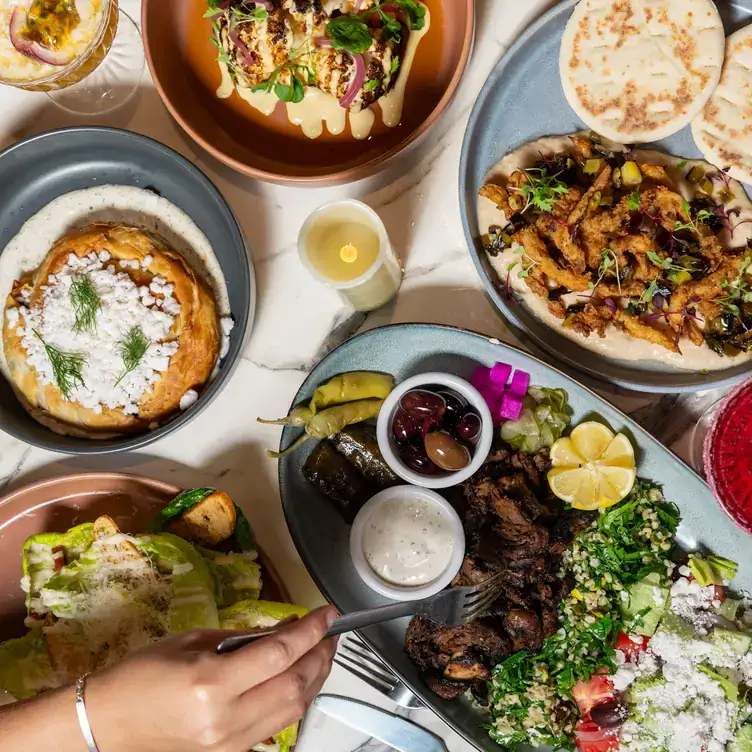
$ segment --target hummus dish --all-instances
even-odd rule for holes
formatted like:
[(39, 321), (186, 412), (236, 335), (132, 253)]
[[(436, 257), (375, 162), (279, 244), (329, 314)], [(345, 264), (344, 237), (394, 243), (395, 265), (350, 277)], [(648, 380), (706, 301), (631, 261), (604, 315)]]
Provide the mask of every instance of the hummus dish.
[(505, 157), (491, 172), (480, 192), (478, 211), (483, 244), (508, 294), (548, 324), (582, 346), (615, 359), (652, 361), (698, 372), (728, 368), (752, 353), (752, 243), (752, 204), (741, 186), (724, 172), (702, 161), (686, 160), (655, 151), (636, 151), (590, 136), (580, 134), (539, 140)]
[[(62, 196), (33, 217), (3, 251), (0, 273), (4, 297), (2, 372), (25, 408), (36, 420), (56, 432), (86, 438), (103, 438), (155, 429), (176, 413), (192, 406), (214, 374), (227, 349), (232, 322), (225, 305), (224, 280), (209, 281), (208, 269), (195, 268), (173, 244), (154, 230), (122, 221), (94, 221), (68, 228), (50, 245), (39, 229), (50, 220), (51, 228), (62, 228), (61, 217), (69, 218), (68, 208), (80, 207), (88, 195), (92, 209), (106, 197), (133, 197), (149, 204), (150, 192), (121, 186), (105, 186)], [(183, 219), (187, 236), (192, 229), (208, 242), (188, 218), (163, 199), (153, 195), (154, 201), (166, 203), (168, 223), (176, 230)], [(138, 210), (122, 215), (138, 220)]]
[(370, 0), (208, 0), (207, 18), (211, 20), (222, 80), (216, 96), (225, 100), (235, 92), (250, 105), (266, 115), (272, 115), (281, 101), (286, 104), (289, 121), (300, 127), (310, 139), (323, 135), (324, 123), (331, 134), (338, 135), (346, 130), (348, 115), (352, 136), (359, 141), (368, 138), (377, 116), (372, 106), (378, 103), (385, 126), (396, 127), (401, 121), (407, 83), (418, 46), (430, 27), (430, 10), (418, 0), (400, 0), (387, 4)]

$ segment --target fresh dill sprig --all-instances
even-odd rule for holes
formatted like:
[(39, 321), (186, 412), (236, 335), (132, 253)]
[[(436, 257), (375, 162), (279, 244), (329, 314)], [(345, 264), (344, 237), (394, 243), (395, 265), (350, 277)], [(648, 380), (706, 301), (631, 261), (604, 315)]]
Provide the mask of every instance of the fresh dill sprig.
[(137, 368), (149, 348), (151, 343), (139, 326), (134, 326), (129, 331), (125, 339), (121, 340), (119, 344), (119, 351), (123, 360), (124, 366), (124, 371), (118, 380), (115, 385), (116, 386), (130, 373)]
[(88, 331), (92, 332), (96, 330), (97, 324), (97, 314), (101, 304), (101, 299), (94, 287), (89, 274), (73, 276), (69, 293), (70, 301), (74, 311), (76, 320), (74, 328), (76, 332)]
[(51, 364), (56, 385), (65, 399), (69, 399), (70, 393), (75, 386), (86, 386), (83, 377), (83, 367), (86, 362), (85, 356), (80, 353), (63, 351), (47, 343), (35, 328), (34, 333), (42, 343)]

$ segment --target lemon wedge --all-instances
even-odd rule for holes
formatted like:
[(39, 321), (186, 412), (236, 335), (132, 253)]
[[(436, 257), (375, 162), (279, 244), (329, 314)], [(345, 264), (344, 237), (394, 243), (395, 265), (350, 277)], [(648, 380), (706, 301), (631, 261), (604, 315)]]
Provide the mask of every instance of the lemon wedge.
[(552, 468), (548, 474), (549, 485), (556, 496), (576, 508), (586, 510), (604, 509), (617, 503), (625, 498), (633, 487), (636, 477), (634, 450), (628, 438), (623, 434), (614, 435), (608, 427), (598, 422), (591, 421), (577, 425), (570, 436), (556, 440), (551, 449)]

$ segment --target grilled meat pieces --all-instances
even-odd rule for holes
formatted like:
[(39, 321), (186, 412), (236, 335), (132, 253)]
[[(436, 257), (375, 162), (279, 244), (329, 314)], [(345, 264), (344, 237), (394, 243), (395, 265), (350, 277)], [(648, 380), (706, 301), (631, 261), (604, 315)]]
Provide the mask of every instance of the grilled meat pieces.
[(502, 579), (502, 590), (498, 598), (477, 622), (461, 627), (446, 627), (421, 617), (415, 617), (408, 628), (405, 647), (409, 656), (426, 675), (427, 685), (442, 698), (451, 699), (471, 688), (477, 696), (480, 683), (488, 679), (494, 666), (518, 650), (539, 651), (544, 640), (558, 629), (558, 606), (565, 586), (556, 576), (559, 556), (579, 532), (590, 526), (596, 518), (595, 513), (562, 510), (547, 488), (545, 475), (550, 464), (548, 449), (531, 456), (513, 451), (498, 443), (493, 448), (483, 469), (464, 485), (462, 504), (466, 537), (466, 556), (452, 586), (478, 585), (494, 575)]

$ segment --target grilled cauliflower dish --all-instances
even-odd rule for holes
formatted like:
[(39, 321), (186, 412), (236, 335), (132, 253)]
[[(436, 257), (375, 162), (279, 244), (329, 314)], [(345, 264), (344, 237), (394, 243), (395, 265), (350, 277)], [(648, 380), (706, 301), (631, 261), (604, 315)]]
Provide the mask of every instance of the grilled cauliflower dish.
[[(400, 0), (386, 5), (367, 0), (208, 0), (207, 18), (211, 21), (223, 82), (217, 93), (220, 98), (227, 98), (235, 91), (250, 104), (268, 115), (279, 101), (286, 102), (291, 121), (302, 126), (307, 136), (316, 137), (321, 131), (315, 128), (307, 129), (303, 121), (307, 119), (325, 120), (331, 133), (343, 132), (346, 113), (354, 117), (391, 95), (400, 100), (399, 115), (405, 85), (398, 86), (399, 79), (407, 80), (418, 43), (430, 27), (430, 15), (427, 7), (416, 0)], [(368, 136), (373, 119), (364, 128), (353, 126), (353, 135), (359, 138)], [(338, 118), (331, 115), (331, 108), (341, 108), (342, 128), (337, 127)], [(302, 105), (309, 105), (314, 112), (303, 113)], [(397, 125), (389, 117), (384, 118), (386, 125)]]

